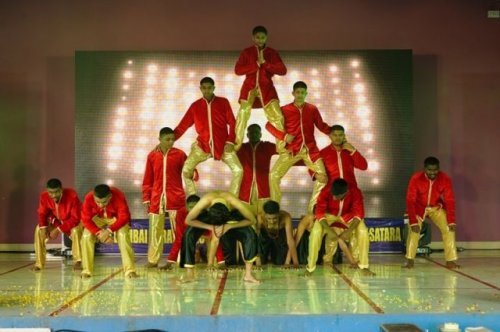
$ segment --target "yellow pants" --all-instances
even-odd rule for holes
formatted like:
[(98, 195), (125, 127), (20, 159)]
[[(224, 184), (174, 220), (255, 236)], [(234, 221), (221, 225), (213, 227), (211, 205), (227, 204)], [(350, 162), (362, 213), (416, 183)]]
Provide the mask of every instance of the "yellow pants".
[(270, 200), (270, 198), (265, 198), (259, 199), (258, 196), (258, 192), (257, 183), (254, 181), (252, 185), (251, 195), (250, 198), (250, 202), (244, 202), (245, 205), (249, 208), (252, 213), (256, 216), (260, 213), (263, 212), (263, 206), (266, 202)]
[[(303, 160), (307, 167), (316, 173), (326, 175), (325, 167), (322, 158), (313, 163), (309, 156), (307, 149), (304, 146), (299, 153), (293, 156), (290, 152), (285, 152), (280, 154), (271, 171), (270, 176), (270, 189), (271, 199), (279, 203), (280, 203), (282, 194), (280, 186), (281, 180), (292, 166), (299, 161)], [(308, 213), (312, 213), (318, 197), (326, 183), (315, 180), (313, 190), (308, 206)]]
[[(182, 170), (186, 193), (187, 197), (196, 193), (196, 187), (193, 178), (194, 171), (197, 165), (213, 156), (209, 153), (205, 153), (198, 145), (196, 141), (192, 146), (191, 151), (185, 162)], [(229, 153), (224, 152), (221, 159), (230, 169), (232, 173), (232, 178), (229, 191), (238, 198), (242, 178), (243, 176), (243, 169), (235, 151)]]
[[(164, 232), (165, 218), (165, 213), (160, 214), (156, 214), (150, 213), (149, 216), (148, 243), (148, 251), (147, 255), (149, 263), (154, 264), (158, 264), (160, 260), (161, 256), (163, 252), (165, 240)], [(168, 210), (168, 212), (171, 228), (172, 240), (175, 240), (176, 214), (177, 210)]]
[[(427, 207), (423, 219), (417, 217), (418, 224), (421, 228), (423, 221), (427, 215), (440, 230), (444, 246), (445, 257), (446, 261), (453, 261), (457, 260), (457, 254), (455, 242), (455, 232), (450, 231), (448, 226), (446, 212), (444, 209), (436, 207)], [(420, 237), (420, 233), (415, 233), (410, 230), (408, 235), (406, 249), (406, 259), (415, 259), (418, 244)]]
[[(41, 269), (43, 269), (45, 265), (46, 257), (46, 243), (47, 239), (40, 236), (40, 227), (36, 225), (34, 237), (35, 257), (35, 266)], [(81, 255), (81, 244), (82, 230), (83, 228), (80, 223), (79, 225), (71, 229), (71, 233), (70, 237), (72, 241), (72, 256), (74, 262), (78, 262), (82, 260)], [(51, 226), (47, 227), (47, 232), (55, 228)]]
[[(121, 255), (123, 268), (126, 276), (135, 271), (134, 251), (133, 250), (129, 231), (131, 227), (127, 224), (115, 232), (115, 240), (118, 244)], [(96, 235), (92, 234), (88, 229), (85, 229), (82, 236), (81, 247), (82, 245), (82, 265), (83, 269), (82, 274), (92, 274), (94, 267), (94, 259), (95, 243), (97, 239)], [(113, 224), (117, 220), (114, 218), (110, 219), (104, 218), (94, 217), (93, 220), (99, 228)]]
[[(256, 97), (262, 100), (257, 88), (250, 92), (247, 100), (240, 100), (240, 108), (237, 115), (235, 128), (236, 142), (236, 151), (240, 148), (244, 138), (247, 124), (251, 114), (252, 106)], [(263, 107), (266, 117), (271, 124), (280, 131), (284, 131), (284, 120), (278, 100), (273, 100)], [(277, 151), (279, 152), (284, 151), (284, 142), (277, 139)]]
[[(369, 243), (368, 230), (363, 220), (361, 220), (356, 228), (351, 233), (348, 240), (349, 242), (350, 249), (355, 260), (358, 261), (358, 266), (363, 269), (369, 267), (369, 259), (368, 255), (369, 251)], [(309, 239), (308, 258), (307, 271), (312, 272), (315, 270), (319, 251), (321, 246), (322, 240), (326, 233), (323, 227), (319, 222), (315, 222), (311, 231)], [(325, 254), (323, 258), (323, 262), (331, 262), (336, 251), (338, 242), (336, 238), (327, 235), (325, 242)], [(329, 226), (333, 223), (332, 215), (326, 214), (326, 220)]]

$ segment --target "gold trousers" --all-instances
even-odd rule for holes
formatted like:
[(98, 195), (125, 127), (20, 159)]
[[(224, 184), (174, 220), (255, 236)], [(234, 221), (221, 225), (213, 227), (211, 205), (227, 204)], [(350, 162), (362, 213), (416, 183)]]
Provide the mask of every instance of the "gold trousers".
[[(455, 242), (455, 232), (450, 231), (448, 226), (446, 212), (444, 209), (436, 207), (427, 207), (423, 218), (427, 216), (431, 219), (441, 232), (444, 248), (445, 257), (446, 261), (453, 261), (457, 260), (457, 252)], [(406, 259), (415, 259), (418, 244), (420, 237), (420, 233), (411, 232), (411, 228), (408, 233), (406, 249)], [(421, 227), (424, 220), (417, 217), (418, 225)]]
[[(160, 260), (161, 256), (163, 252), (165, 240), (164, 232), (165, 220), (165, 214), (156, 214), (150, 213), (149, 216), (148, 243), (148, 251), (147, 255), (149, 263), (154, 264), (158, 264)], [(172, 240), (175, 240), (176, 224), (176, 210), (167, 210), (169, 216), (170, 224), (171, 228)]]
[[(36, 225), (34, 237), (35, 259), (35, 266), (43, 270), (46, 260), (46, 243), (47, 239), (40, 236), (40, 227)], [(72, 256), (74, 262), (78, 262), (82, 260), (81, 256), (81, 244), (82, 230), (83, 228), (81, 224), (71, 229), (71, 233), (70, 237), (72, 241)], [(48, 225), (47, 232), (48, 232), (54, 228)]]
[[(275, 163), (270, 173), (270, 189), (271, 199), (279, 203), (280, 203), (282, 194), (280, 186), (281, 180), (292, 166), (299, 161), (303, 160), (307, 167), (316, 173), (326, 175), (325, 167), (322, 158), (313, 163), (305, 147), (304, 146), (298, 154), (294, 155), (288, 152), (281, 153), (278, 159)], [(308, 206), (308, 213), (312, 213), (318, 197), (326, 183), (315, 180), (313, 190)]]
[[(348, 240), (350, 249), (355, 260), (358, 261), (358, 266), (363, 269), (369, 267), (369, 259), (368, 255), (369, 251), (369, 243), (368, 230), (363, 220), (361, 220), (356, 228), (351, 233)], [(316, 268), (316, 264), (323, 237), (325, 236), (326, 232), (323, 227), (319, 222), (315, 222), (311, 231), (309, 239), (308, 258), (308, 263), (306, 268), (309, 272), (313, 272)], [(336, 251), (338, 242), (336, 238), (327, 235), (325, 242), (325, 254), (323, 257), (323, 262), (331, 262)], [(333, 223), (332, 215), (326, 214), (326, 220), (329, 226)], [(345, 229), (339, 229), (341, 233)]]
[(254, 181), (252, 185), (250, 200), (250, 202), (244, 202), (245, 205), (249, 208), (252, 213), (256, 216), (260, 213), (263, 212), (263, 205), (271, 198), (265, 198), (259, 199), (258, 194), (258, 190), (256, 181)]
[[(129, 231), (131, 227), (127, 224), (114, 233), (116, 242), (118, 243), (122, 261), (122, 265), (126, 276), (135, 271), (135, 265), (134, 254)], [(82, 274), (92, 274), (94, 267), (94, 259), (95, 243), (97, 239), (96, 235), (92, 234), (87, 228), (83, 232), (81, 244), (82, 248), (82, 265), (83, 269)], [(94, 217), (93, 220), (99, 228), (103, 228), (104, 226), (108, 226), (114, 223), (116, 219), (114, 218), (110, 219), (104, 218)]]
[[(192, 146), (191, 151), (185, 162), (182, 170), (186, 193), (186, 197), (196, 193), (196, 187), (193, 178), (194, 171), (197, 165), (213, 156), (209, 153), (205, 153), (198, 145), (196, 141)], [(238, 197), (243, 174), (243, 169), (235, 151), (229, 153), (224, 152), (221, 159), (230, 169), (232, 173), (232, 178), (229, 191), (237, 197)]]
[[(256, 98), (260, 98), (257, 88), (250, 92), (247, 100), (240, 100), (240, 108), (237, 115), (235, 128), (236, 144), (236, 151), (240, 148), (244, 138), (248, 121), (251, 115), (252, 106)], [(263, 107), (266, 117), (271, 124), (280, 131), (284, 131), (284, 119), (278, 100), (273, 100)], [(284, 142), (277, 139), (277, 151), (279, 152), (284, 151)]]

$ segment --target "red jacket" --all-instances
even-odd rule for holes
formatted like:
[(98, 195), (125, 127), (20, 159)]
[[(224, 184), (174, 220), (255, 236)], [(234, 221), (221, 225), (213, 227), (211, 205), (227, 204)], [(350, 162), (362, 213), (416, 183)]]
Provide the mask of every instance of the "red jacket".
[(443, 207), (446, 211), (448, 224), (455, 224), (455, 200), (450, 177), (448, 175), (441, 171), (437, 174), (436, 178), (432, 181), (427, 177), (424, 171), (417, 171), (410, 179), (406, 198), (407, 212), (409, 217), (409, 221), (412, 225), (417, 224), (417, 216), (421, 218), (424, 216), (426, 207)]
[(287, 70), (277, 51), (266, 46), (263, 51), (265, 62), (259, 67), (257, 63), (258, 55), (258, 46), (251, 46), (242, 51), (235, 66), (235, 71), (236, 75), (247, 75), (242, 86), (239, 100), (248, 100), (248, 96), (251, 90), (258, 87), (264, 104), (263, 106), (259, 98), (256, 98), (253, 104), (253, 108), (260, 108), (267, 105), (273, 100), (279, 100), (276, 90), (272, 81), (272, 77), (276, 74), (281, 76), (286, 74)]
[(198, 136), (197, 141), (201, 149), (207, 153), (211, 153), (215, 160), (220, 160), (226, 143), (234, 143), (235, 137), (235, 118), (229, 102), (226, 98), (214, 96), (210, 103), (203, 98), (199, 99), (192, 104), (174, 131), (175, 139), (179, 139), (185, 132), (188, 129), (194, 124)]
[(289, 144), (286, 145), (287, 150), (296, 155), (301, 149), (304, 143), (309, 152), (309, 155), (313, 162), (320, 159), (320, 153), (315, 141), (314, 130), (315, 126), (322, 132), (329, 136), (330, 132), (330, 127), (323, 120), (316, 106), (315, 106), (306, 102), (300, 110), (293, 102), (281, 108), (284, 117), (285, 127), (285, 131), (283, 132), (274, 127), (269, 121), (266, 125), (266, 128), (272, 135), (281, 140), (285, 139), (286, 133), (295, 136), (294, 140)]
[(142, 188), (144, 202), (150, 202), (149, 213), (159, 213), (160, 203), (162, 195), (166, 195), (166, 207), (170, 210), (177, 210), (185, 205), (185, 196), (182, 179), (182, 170), (184, 163), (187, 158), (186, 154), (181, 150), (174, 147), (168, 150), (164, 156), (159, 146), (149, 153), (147, 159)]
[(367, 160), (356, 150), (353, 154), (346, 149), (339, 151), (331, 145), (329, 145), (320, 151), (320, 154), (326, 169), (328, 177), (328, 183), (323, 190), (330, 190), (331, 184), (336, 178), (342, 178), (346, 180), (350, 187), (358, 187), (354, 169), (366, 170), (368, 166)]
[(41, 192), (38, 209), (38, 216), (39, 220), (38, 224), (40, 228), (48, 227), (50, 221), (50, 223), (61, 230), (64, 234), (71, 235), (71, 229), (78, 225), (80, 221), (81, 203), (75, 190), (68, 188), (63, 188), (63, 193), (58, 203), (55, 203), (53, 199), (49, 195), (47, 191)]
[(356, 187), (350, 187), (344, 199), (340, 200), (334, 200), (331, 193), (323, 191), (320, 195), (317, 202), (315, 214), (316, 220), (324, 219), (326, 212), (335, 216), (339, 216), (343, 219), (344, 223), (334, 223), (335, 227), (347, 228), (347, 225), (355, 218), (364, 219), (364, 209), (362, 192)]
[(270, 164), (272, 156), (277, 154), (275, 144), (267, 141), (261, 141), (253, 148), (249, 142), (243, 144), (237, 154), (243, 168), (243, 176), (240, 189), (239, 199), (246, 202), (250, 202), (252, 186), (256, 180), (258, 192), (258, 198), (270, 198), (270, 193), (269, 182)]
[(109, 226), (109, 229), (114, 232), (118, 230), (130, 222), (131, 217), (126, 199), (124, 193), (117, 188), (111, 187), (111, 191), (112, 197), (106, 207), (101, 208), (95, 203), (93, 191), (86, 194), (83, 204), (82, 211), (82, 220), (84, 227), (94, 234), (95, 234), (102, 229), (98, 227), (92, 219), (96, 216), (103, 218), (116, 218), (116, 220), (113, 224)]

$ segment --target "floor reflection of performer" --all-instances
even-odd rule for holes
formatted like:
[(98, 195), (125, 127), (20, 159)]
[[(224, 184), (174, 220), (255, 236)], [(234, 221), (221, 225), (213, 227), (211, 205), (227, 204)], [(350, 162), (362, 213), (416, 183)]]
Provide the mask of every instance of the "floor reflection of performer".
[(270, 176), (271, 198), (279, 203), (281, 200), (282, 193), (280, 188), (281, 180), (287, 173), (290, 168), (299, 161), (303, 161), (308, 168), (314, 172), (315, 180), (313, 190), (308, 207), (308, 212), (312, 213), (314, 206), (321, 191), (327, 181), (326, 171), (314, 135), (315, 127), (327, 135), (330, 133), (330, 128), (323, 120), (316, 106), (305, 102), (307, 94), (307, 86), (303, 81), (298, 81), (293, 86), (293, 93), (294, 99), (293, 103), (283, 106), (282, 110), (284, 118), (284, 130), (274, 127), (272, 123), (268, 122), (266, 126), (273, 136), (286, 142), (286, 151), (281, 152), (271, 171)]
[(33, 270), (38, 271), (42, 270), (45, 266), (46, 256), (46, 241), (49, 239), (55, 239), (62, 233), (70, 237), (72, 241), (72, 255), (74, 263), (73, 270), (81, 270), (81, 245), (82, 227), (80, 222), (81, 204), (76, 191), (70, 188), (63, 188), (60, 179), (53, 178), (48, 180), (45, 191), (41, 193), (39, 201), (38, 211), (38, 224), (35, 229), (34, 239), (35, 257), (36, 261)]
[(165, 127), (159, 131), (159, 144), (154, 150), (150, 152), (147, 158), (142, 188), (143, 196), (143, 203), (145, 206), (149, 217), (148, 240), (148, 261), (145, 267), (150, 268), (157, 267), (161, 256), (163, 252), (165, 239), (164, 235), (165, 219), (165, 214), (168, 213), (171, 228), (174, 240), (175, 241), (178, 236), (182, 236), (182, 229), (177, 232), (178, 224), (183, 224), (183, 220), (178, 222), (176, 216), (178, 210), (184, 206), (185, 201), (185, 197), (182, 180), (182, 169), (187, 156), (183, 151), (173, 147), (175, 140), (174, 132), (171, 128)]
[(229, 101), (225, 98), (214, 95), (215, 85), (214, 80), (209, 77), (204, 77), (200, 82), (200, 87), (203, 97), (195, 101), (191, 105), (182, 119), (174, 130), (176, 140), (178, 140), (190, 127), (194, 125), (198, 136), (196, 141), (192, 145), (190, 153), (185, 163), (182, 172), (187, 196), (197, 193), (193, 178), (196, 166), (210, 158), (217, 160), (222, 160), (230, 169), (232, 173), (232, 178), (229, 191), (236, 196), (238, 196), (243, 172), (242, 167), (234, 149), (234, 135), (235, 119)]
[(439, 160), (434, 157), (429, 157), (424, 160), (424, 170), (414, 173), (409, 182), (406, 199), (407, 210), (411, 231), (408, 236), (406, 250), (406, 257), (407, 261), (405, 267), (409, 268), (413, 268), (420, 235), (421, 226), (425, 218), (428, 217), (436, 224), (441, 233), (443, 241), (446, 264), (448, 268), (457, 268), (461, 267), (455, 262), (458, 260), (455, 239), (456, 224), (455, 219), (455, 200), (450, 177), (439, 169)]
[(93, 191), (89, 192), (85, 197), (82, 209), (82, 219), (85, 229), (82, 236), (82, 260), (83, 270), (81, 274), (83, 278), (91, 278), (94, 267), (94, 256), (95, 242), (99, 241), (103, 243), (114, 243), (113, 239), (116, 234), (119, 249), (122, 260), (122, 264), (125, 275), (131, 278), (136, 278), (134, 255), (129, 232), (130, 228), (130, 214), (127, 202), (124, 194), (119, 189), (103, 184), (96, 186)]
[[(279, 130), (283, 130), (283, 118), (279, 103), (279, 99), (272, 80), (273, 75), (285, 75), (287, 70), (277, 51), (267, 46), (267, 29), (262, 26), (256, 26), (252, 32), (254, 45), (243, 50), (240, 55), (235, 67), (235, 73), (240, 76), (244, 75), (246, 76), (242, 86), (239, 99), (240, 105), (236, 122), (236, 149), (238, 150), (242, 144), (244, 135), (248, 120), (250, 117), (252, 108), (263, 108), (268, 121)], [(284, 144), (278, 143), (279, 147)]]
[[(257, 257), (257, 235), (252, 227), (255, 223), (255, 217), (247, 207), (237, 198), (233, 195), (226, 192), (214, 191), (205, 195), (201, 199), (189, 213), (185, 220), (188, 227), (184, 235), (183, 242), (183, 252), (185, 249), (185, 254), (181, 259), (181, 266), (186, 267), (186, 275), (184, 281), (189, 282), (194, 280), (194, 256), (196, 243), (201, 235), (207, 230), (212, 231), (215, 237), (219, 238), (223, 246), (236, 240), (240, 241), (242, 244), (245, 263), (245, 272), (244, 281), (251, 283), (260, 283), (252, 274), (252, 267), (253, 263)], [(238, 222), (231, 222), (231, 212), (234, 208), (246, 219)], [(206, 210), (208, 214), (208, 222), (203, 222), (197, 218)]]

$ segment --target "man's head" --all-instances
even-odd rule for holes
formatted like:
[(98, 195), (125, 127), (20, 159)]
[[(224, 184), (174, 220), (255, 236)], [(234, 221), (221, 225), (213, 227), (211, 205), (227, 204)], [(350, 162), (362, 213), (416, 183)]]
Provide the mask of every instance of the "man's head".
[(58, 202), (60, 199), (62, 195), (63, 190), (62, 186), (62, 182), (59, 179), (55, 178), (54, 178), (47, 180), (46, 189), (49, 196), (54, 202)]
[(263, 206), (263, 208), (268, 225), (269, 228), (274, 228), (278, 227), (280, 210), (280, 206), (278, 202), (272, 200), (268, 200)]
[(435, 179), (439, 172), (440, 168), (439, 164), (439, 160), (435, 157), (432, 156), (428, 157), (424, 160), (424, 171), (427, 177), (432, 180)]
[(301, 81), (297, 81), (295, 84), (294, 82), (292, 94), (294, 97), (294, 103), (301, 105), (304, 103), (307, 95), (307, 86), (305, 82)]
[(262, 134), (261, 131), (261, 127), (257, 124), (251, 124), (247, 129), (247, 138), (248, 138), (250, 143), (254, 144), (258, 143), (261, 139)]
[(340, 200), (344, 199), (348, 191), (348, 186), (347, 182), (343, 179), (342, 178), (338, 178), (333, 181), (333, 182), (331, 186), (331, 193), (334, 199), (336, 200)]
[(263, 26), (255, 26), (252, 32), (254, 44), (261, 48), (265, 47), (267, 40), (267, 29)]
[(109, 186), (105, 184), (100, 184), (95, 187), (93, 192), (94, 198), (95, 203), (101, 208), (103, 208), (108, 205), (111, 199), (112, 195), (111, 190)]
[(189, 196), (188, 196), (186, 200), (186, 207), (188, 211), (191, 211), (198, 202), (199, 202), (200, 198), (198, 195), (193, 194)]
[(214, 96), (215, 84), (214, 80), (210, 77), (205, 77), (200, 80), (200, 91), (202, 92), (203, 98), (204, 98), (210, 101), (213, 97)]
[(159, 144), (162, 150), (166, 151), (167, 150), (173, 147), (175, 141), (175, 137), (174, 132), (171, 128), (167, 127), (165, 127), (160, 130), (159, 135)]
[(333, 125), (330, 131), (330, 135), (329, 135), (333, 145), (339, 147), (343, 145), (345, 141), (345, 131), (343, 126), (339, 125)]
[(208, 211), (209, 223), (215, 225), (221, 225), (227, 223), (230, 219), (230, 212), (228, 208), (225, 204), (219, 202), (214, 204), (208, 209)]

